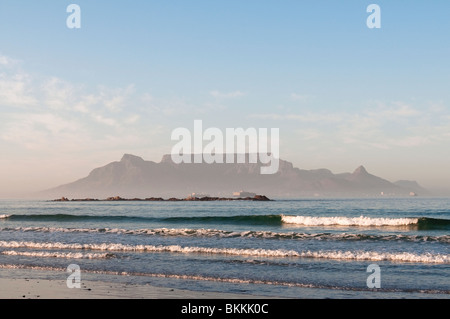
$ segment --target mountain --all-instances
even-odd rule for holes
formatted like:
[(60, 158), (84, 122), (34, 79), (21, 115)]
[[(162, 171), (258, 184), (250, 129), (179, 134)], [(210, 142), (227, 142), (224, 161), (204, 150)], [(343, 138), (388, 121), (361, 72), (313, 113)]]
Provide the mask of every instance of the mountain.
[(352, 174), (347, 176), (345, 179), (351, 182), (356, 186), (360, 186), (362, 188), (367, 190), (371, 190), (382, 191), (393, 187), (394, 184), (386, 180), (368, 173), (364, 166), (359, 166)]
[(408, 189), (412, 192), (423, 195), (430, 195), (430, 191), (429, 191), (421, 186), (415, 181), (401, 180), (397, 181), (393, 183), (398, 186), (403, 188)]
[(260, 169), (263, 164), (259, 163), (250, 164), (248, 160), (248, 153), (245, 164), (208, 164), (204, 163), (194, 164), (181, 163), (176, 165), (172, 160), (170, 155), (164, 155), (160, 162), (147, 161), (135, 155), (125, 154), (120, 161), (113, 162), (93, 170), (88, 176), (71, 183), (41, 192), (38, 197), (52, 198), (68, 197), (73, 198), (105, 198), (111, 196), (119, 196), (127, 198), (170, 197), (185, 197), (192, 193), (200, 193), (212, 196), (229, 196), (234, 192), (243, 190), (275, 198), (284, 197), (329, 196), (379, 196), (382, 192), (387, 195), (400, 196), (407, 196), (411, 192), (417, 192), (421, 193), (426, 191), (415, 182), (403, 181), (393, 183), (371, 174), (361, 165), (352, 173), (333, 174), (329, 169), (303, 170), (295, 167), (290, 162), (280, 159), (278, 173), (271, 175), (260, 175)]

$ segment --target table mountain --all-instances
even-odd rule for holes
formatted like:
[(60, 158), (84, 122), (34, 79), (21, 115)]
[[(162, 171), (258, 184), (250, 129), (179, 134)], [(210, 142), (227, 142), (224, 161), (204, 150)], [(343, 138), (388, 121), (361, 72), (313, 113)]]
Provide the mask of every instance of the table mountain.
[(280, 159), (279, 171), (272, 175), (260, 175), (261, 163), (250, 164), (247, 159), (245, 164), (204, 164), (173, 163), (170, 155), (164, 155), (160, 162), (147, 161), (135, 155), (125, 154), (120, 161), (113, 162), (93, 170), (88, 176), (73, 182), (40, 193), (40, 197), (53, 198), (68, 197), (73, 198), (105, 198), (110, 196), (135, 197), (143, 198), (155, 196), (166, 197), (185, 197), (192, 193), (200, 193), (215, 196), (229, 196), (234, 192), (243, 190), (265, 195), (272, 198), (282, 198), (312, 196), (380, 196), (381, 192), (386, 195), (399, 196), (408, 196), (410, 192), (425, 191), (415, 181), (401, 181), (393, 183), (371, 174), (361, 165), (352, 173), (333, 174), (329, 169), (304, 170), (295, 167), (290, 162)]

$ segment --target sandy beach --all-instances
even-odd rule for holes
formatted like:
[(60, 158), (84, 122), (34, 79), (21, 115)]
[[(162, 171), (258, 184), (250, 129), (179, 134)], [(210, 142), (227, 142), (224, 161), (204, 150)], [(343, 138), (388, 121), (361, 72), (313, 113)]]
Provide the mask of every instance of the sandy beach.
[(74, 288), (72, 289), (67, 288), (65, 281), (46, 280), (36, 279), (0, 279), (0, 299), (232, 299), (257, 298), (259, 297), (245, 295), (221, 293), (201, 292), (159, 287), (148, 285), (130, 285), (107, 282), (99, 282), (91, 281), (83, 283), (79, 289)]
[[(82, 280), (80, 288), (68, 288), (65, 280), (53, 280), (32, 278), (34, 274), (30, 273), (30, 278), (24, 278), (23, 274), (26, 270), (14, 270), (14, 273), (4, 269), (0, 269), (0, 299), (244, 299), (248, 298), (255, 299), (263, 297), (253, 295), (195, 291), (176, 289), (168, 287), (158, 287), (146, 284), (141, 285), (109, 282), (108, 281)], [(17, 272), (22, 273), (17, 278), (13, 278)]]

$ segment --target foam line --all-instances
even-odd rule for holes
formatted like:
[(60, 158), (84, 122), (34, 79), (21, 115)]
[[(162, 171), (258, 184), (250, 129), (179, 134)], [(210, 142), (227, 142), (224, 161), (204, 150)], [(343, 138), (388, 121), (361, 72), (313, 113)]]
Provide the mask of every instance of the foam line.
[(68, 244), (55, 242), (39, 243), (34, 242), (0, 241), (0, 247), (7, 248), (56, 249), (85, 250), (116, 251), (126, 252), (171, 253), (178, 253), (189, 254), (193, 253), (210, 254), (235, 255), (240, 256), (274, 257), (278, 258), (287, 257), (315, 258), (322, 259), (349, 260), (357, 260), (407, 262), (448, 264), (450, 261), (450, 255), (425, 253), (426, 254), (417, 254), (405, 252), (401, 252), (391, 253), (387, 252), (365, 251), (300, 251), (279, 249), (275, 250), (259, 248), (244, 249), (232, 248), (221, 248), (188, 246), (184, 247), (177, 245), (170, 245), (166, 246), (162, 245), (157, 246), (151, 245), (126, 245), (117, 243), (83, 244), (78, 243)]
[(324, 217), (302, 216), (290, 216), (282, 215), (282, 222), (290, 224), (295, 224), (309, 226), (378, 226), (401, 226), (414, 225), (418, 224), (419, 220), (418, 218), (374, 218), (361, 216), (356, 218), (338, 216), (336, 217)]

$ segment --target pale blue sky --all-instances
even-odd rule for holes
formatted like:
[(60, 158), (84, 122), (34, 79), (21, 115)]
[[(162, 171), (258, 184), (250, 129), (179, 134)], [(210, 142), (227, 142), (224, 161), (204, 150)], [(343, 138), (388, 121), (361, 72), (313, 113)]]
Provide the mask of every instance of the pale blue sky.
[[(450, 187), (450, 1), (316, 1), (191, 0), (175, 1), (60, 1), (1, 0), (0, 5), (0, 164), (0, 198), (14, 193), (50, 187), (83, 177), (93, 168), (119, 159), (123, 153), (132, 153), (157, 162), (175, 143), (170, 138), (172, 130), (178, 127), (192, 128), (194, 119), (202, 119), (205, 127), (255, 127), (280, 128), (281, 143), (280, 156), (307, 170), (325, 167), (336, 173), (352, 170), (363, 163), (370, 172), (390, 180), (413, 179), (428, 187)], [(366, 27), (367, 5), (375, 3), (381, 7), (381, 29), (370, 29)], [(66, 8), (71, 2), (81, 6), (81, 29), (68, 29)]]

